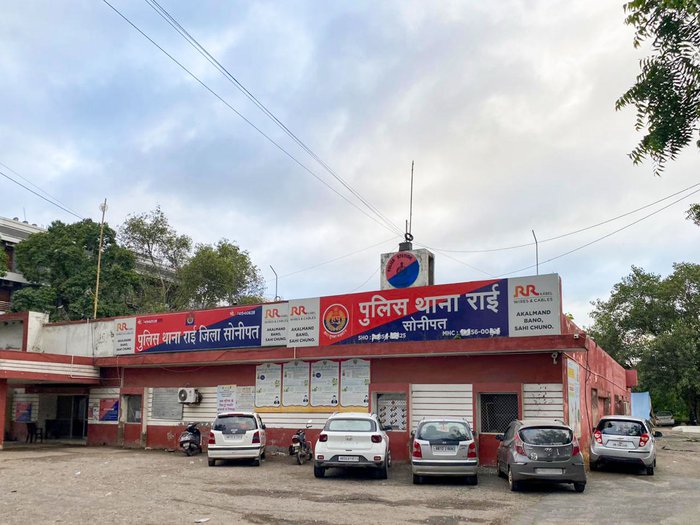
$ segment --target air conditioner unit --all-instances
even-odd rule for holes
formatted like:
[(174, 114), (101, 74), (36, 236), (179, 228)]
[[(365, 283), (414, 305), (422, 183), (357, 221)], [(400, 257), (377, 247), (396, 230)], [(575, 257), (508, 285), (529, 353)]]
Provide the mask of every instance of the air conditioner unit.
[(197, 389), (193, 388), (179, 388), (178, 393), (178, 399), (180, 403), (187, 404), (194, 404), (199, 403), (201, 399), (201, 395)]

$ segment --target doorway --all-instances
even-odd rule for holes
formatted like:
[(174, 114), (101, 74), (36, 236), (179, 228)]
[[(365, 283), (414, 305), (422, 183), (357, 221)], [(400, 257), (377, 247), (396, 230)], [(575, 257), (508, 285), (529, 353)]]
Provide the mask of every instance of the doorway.
[(58, 395), (56, 401), (56, 414), (55, 419), (46, 419), (46, 432), (47, 436), (55, 439), (87, 439), (87, 418), (88, 396), (82, 395)]
[(479, 452), (480, 464), (487, 466), (495, 465), (497, 450), (499, 443), (496, 439), (496, 435), (504, 433), (511, 422), (519, 418), (519, 395), (515, 393), (501, 393), (481, 392), (478, 397), (478, 416), (477, 420), (478, 428)]

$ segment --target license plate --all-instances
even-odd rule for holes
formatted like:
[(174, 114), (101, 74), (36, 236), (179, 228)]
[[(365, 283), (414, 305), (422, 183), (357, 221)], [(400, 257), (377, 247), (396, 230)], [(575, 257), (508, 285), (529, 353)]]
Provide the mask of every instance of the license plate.
[(457, 447), (453, 446), (433, 446), (432, 449), (434, 452), (447, 453), (454, 453)]
[(241, 440), (243, 439), (243, 435), (241, 434), (235, 434), (231, 435), (226, 435), (224, 436), (226, 440)]
[(634, 444), (624, 441), (612, 441), (610, 443), (612, 447), (621, 448), (632, 448)]
[(180, 438), (180, 443), (190, 441), (190, 437), (188, 436), (184, 436)]
[(355, 456), (339, 456), (337, 461), (344, 462), (359, 462), (359, 457)]
[(559, 468), (535, 468), (535, 474), (555, 475), (559, 475), (563, 474), (563, 469)]

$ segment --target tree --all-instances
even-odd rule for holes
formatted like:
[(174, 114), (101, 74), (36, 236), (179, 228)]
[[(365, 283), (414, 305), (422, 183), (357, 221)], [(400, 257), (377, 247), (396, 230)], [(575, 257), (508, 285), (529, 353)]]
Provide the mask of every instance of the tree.
[[(49, 313), (51, 320), (72, 320), (92, 317), (99, 245), (100, 225), (89, 219), (72, 224), (65, 224), (59, 221), (53, 222), (46, 232), (36, 233), (15, 246), (15, 257), (19, 270), (32, 285), (13, 293), (12, 309), (16, 311), (31, 310)], [(117, 244), (115, 231), (105, 225), (104, 232), (98, 311), (98, 316), (113, 316), (133, 313), (132, 298), (137, 279), (134, 269), (134, 255)]]
[(252, 264), (248, 253), (226, 239), (222, 239), (214, 246), (203, 244), (198, 245), (194, 255), (188, 263), (179, 270), (178, 275), (180, 283), (180, 300), (182, 306), (192, 308), (210, 308), (216, 306), (262, 302), (262, 294), (264, 290), (264, 284), (257, 267)]
[(700, 204), (694, 204), (687, 210), (687, 219), (692, 221), (698, 226), (700, 226)]
[[(646, 134), (630, 154), (634, 164), (640, 164), (647, 156), (654, 162), (656, 175), (662, 172), (667, 161), (675, 159), (681, 150), (697, 135), (700, 127), (700, 0), (633, 0), (624, 5), (627, 16), (624, 23), (635, 27), (634, 47), (638, 47), (646, 40), (651, 39), (652, 54), (640, 61), (641, 71), (632, 87), (616, 101), (616, 110), (632, 105), (636, 107), (636, 131), (646, 128)], [(700, 139), (696, 143), (700, 149)]]
[(631, 274), (614, 286), (609, 300), (595, 302), (592, 315), (595, 325), (588, 331), (599, 344), (625, 365), (639, 369), (641, 387), (650, 391), (658, 408), (675, 408), (674, 404), (681, 403), (688, 410), (697, 414), (700, 397), (700, 265), (688, 263), (676, 263), (672, 274), (665, 279), (633, 266)]
[(119, 230), (119, 240), (136, 255), (138, 272), (140, 276), (140, 308), (146, 311), (159, 311), (171, 309), (175, 307), (178, 281), (176, 272), (187, 263), (192, 247), (192, 241), (187, 235), (180, 235), (171, 227), (167, 218), (159, 206), (154, 211), (129, 216)]
[(8, 256), (0, 244), (0, 277), (2, 277), (6, 274), (9, 269), (8, 260)]

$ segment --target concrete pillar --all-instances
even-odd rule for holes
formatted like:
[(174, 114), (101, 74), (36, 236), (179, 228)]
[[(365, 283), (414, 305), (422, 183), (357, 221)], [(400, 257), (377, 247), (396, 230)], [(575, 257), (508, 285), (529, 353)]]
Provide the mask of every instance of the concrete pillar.
[(8, 392), (8, 385), (6, 379), (0, 379), (0, 450), (2, 450), (4, 442), (4, 438), (6, 425), (7, 410)]

